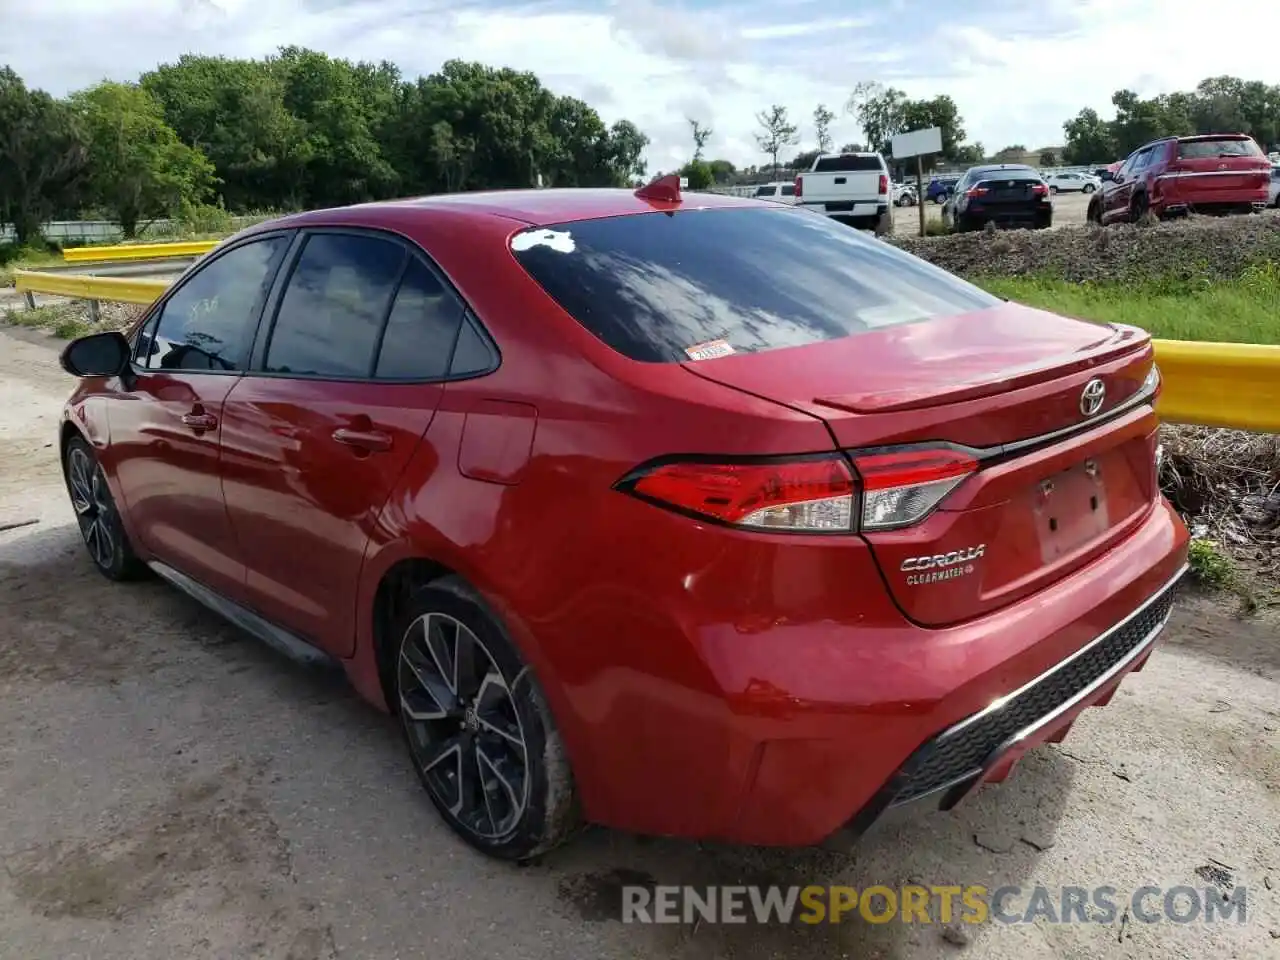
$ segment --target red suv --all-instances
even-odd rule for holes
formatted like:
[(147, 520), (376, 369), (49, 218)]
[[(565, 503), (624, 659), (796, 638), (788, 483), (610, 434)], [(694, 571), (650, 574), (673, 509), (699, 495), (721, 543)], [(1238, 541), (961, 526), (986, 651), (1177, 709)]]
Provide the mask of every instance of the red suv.
[(1244, 134), (1218, 134), (1161, 139), (1137, 149), (1115, 170), (1102, 173), (1102, 188), (1089, 203), (1087, 218), (1097, 224), (1135, 222), (1149, 210), (1161, 218), (1190, 212), (1207, 213), (1252, 212), (1267, 206), (1271, 164), (1255, 140)]
[(65, 409), (60, 446), (71, 500), (94, 564), (113, 580), (151, 570), (273, 645), (302, 659), (337, 661), (366, 699), (398, 714), (413, 765), (442, 817), (470, 843), (496, 856), (525, 860), (563, 840), (582, 819), (639, 832), (783, 845), (808, 845), (912, 803), (949, 807), (981, 781), (1001, 778), (1029, 746), (1062, 738), (1084, 707), (1107, 702), (1124, 674), (1143, 665), (1168, 617), (1188, 535), (1156, 487), (1158, 374), (1147, 334), (1018, 307), (829, 218), (779, 204), (680, 192), (674, 181), (638, 190), (549, 190), (455, 195), (305, 213), (254, 227), (225, 242), (184, 274), (128, 335), (100, 333), (69, 344), (62, 364), (83, 380)]

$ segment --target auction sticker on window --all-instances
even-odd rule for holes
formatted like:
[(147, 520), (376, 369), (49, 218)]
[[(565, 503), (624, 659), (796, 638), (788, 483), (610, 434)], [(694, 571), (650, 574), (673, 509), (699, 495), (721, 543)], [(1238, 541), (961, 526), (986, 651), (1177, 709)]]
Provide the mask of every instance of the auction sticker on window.
[(685, 351), (689, 358), (693, 360), (711, 359), (730, 355), (735, 353), (734, 349), (725, 339), (719, 339), (696, 344), (686, 348)]

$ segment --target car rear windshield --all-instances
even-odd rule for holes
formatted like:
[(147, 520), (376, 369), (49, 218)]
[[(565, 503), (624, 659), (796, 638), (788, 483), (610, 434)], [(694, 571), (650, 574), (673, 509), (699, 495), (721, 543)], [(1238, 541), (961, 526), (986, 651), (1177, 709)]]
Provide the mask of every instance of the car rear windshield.
[(1029, 168), (993, 168), (991, 169), (975, 171), (972, 175), (973, 181), (996, 180), (1006, 180), (1029, 179), (1040, 180), (1039, 172)]
[(1215, 138), (1201, 140), (1179, 141), (1178, 148), (1178, 158), (1183, 159), (1209, 159), (1223, 156), (1264, 157), (1261, 149), (1252, 138)]
[(531, 228), (513, 236), (510, 247), (517, 261), (569, 315), (611, 348), (632, 359), (647, 362), (674, 362), (732, 353), (750, 353), (840, 338), (883, 327), (985, 309), (1000, 303), (999, 299), (882, 241), (818, 214), (794, 209), (741, 208), (640, 214)]
[(878, 155), (861, 156), (857, 155), (847, 155), (845, 156), (837, 156), (823, 157), (817, 160), (813, 172), (832, 172), (881, 171), (881, 161)]

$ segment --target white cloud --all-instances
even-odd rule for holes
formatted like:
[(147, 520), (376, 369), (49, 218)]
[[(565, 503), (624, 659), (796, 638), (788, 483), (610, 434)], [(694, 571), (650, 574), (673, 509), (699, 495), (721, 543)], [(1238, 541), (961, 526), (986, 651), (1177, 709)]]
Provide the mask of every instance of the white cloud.
[(0, 63), (8, 63), (32, 84), (61, 94), (105, 78), (126, 79), (187, 52), (257, 57), (289, 43), (355, 59), (392, 60), (408, 75), (431, 72), (453, 56), (533, 70), (556, 91), (583, 97), (609, 121), (627, 116), (651, 136), (650, 169), (672, 169), (692, 150), (686, 117), (692, 115), (715, 131), (707, 152), (745, 165), (765, 159), (754, 144), (755, 114), (773, 103), (785, 105), (802, 130), (801, 148), (813, 146), (812, 110), (821, 101), (840, 114), (832, 129), (837, 143), (861, 139), (856, 123), (840, 109), (855, 82), (875, 78), (919, 97), (948, 93), (958, 102), (969, 136), (994, 149), (1014, 142), (1033, 147), (1062, 142), (1062, 122), (1087, 105), (1107, 115), (1111, 92), (1126, 85), (1145, 95), (1191, 87), (1206, 76), (1229, 74), (1261, 80), (1273, 77), (1280, 11), (1264, 3), (1251, 8), (1247, 28), (1232, 34), (1230, 43), (1204, 43), (1201, 0), (980, 0), (939, 10), (930, 0), (855, 0), (841, 8), (822, 0), (688, 0), (506, 0), (502, 2), (423, 0), (115, 0), (0, 0)]

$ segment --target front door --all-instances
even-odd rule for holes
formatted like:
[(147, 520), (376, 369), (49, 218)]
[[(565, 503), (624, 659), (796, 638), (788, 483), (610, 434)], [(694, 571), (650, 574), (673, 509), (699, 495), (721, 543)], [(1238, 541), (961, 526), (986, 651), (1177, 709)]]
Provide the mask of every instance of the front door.
[(220, 593), (237, 600), (243, 591), (244, 567), (226, 514), (219, 471), (219, 450), (224, 402), (245, 368), (264, 297), (288, 244), (288, 236), (274, 235), (216, 253), (180, 281), (139, 332), (134, 355), (135, 385), (109, 406), (110, 464), (140, 544), (158, 559)]
[(365, 549), (381, 510), (434, 416), (462, 316), (463, 303), (424, 260), (398, 239), (371, 234), (316, 232), (307, 237), (268, 330), (265, 325), (250, 373), (232, 389), (223, 411), (222, 474), (228, 514), (246, 559), (248, 604), (263, 615), (335, 655), (348, 656), (354, 648), (357, 587)]

